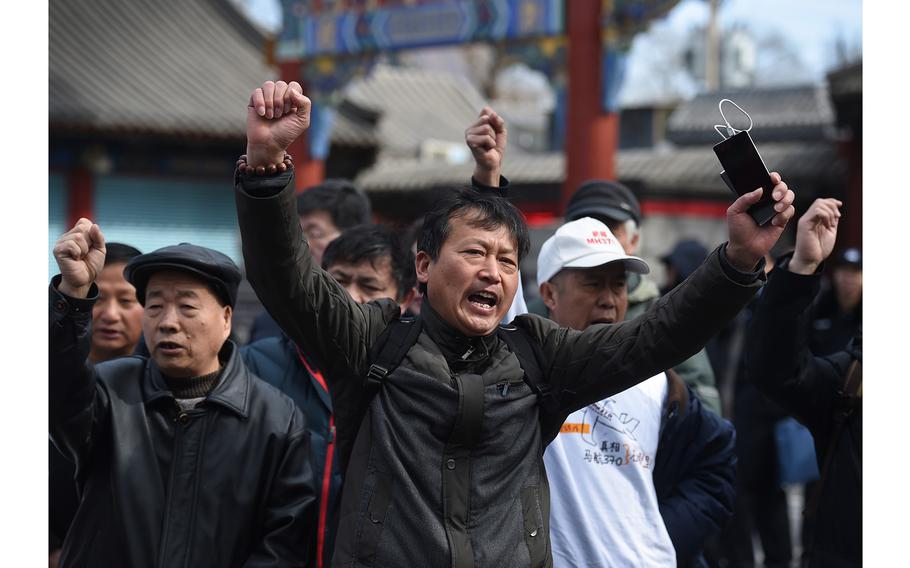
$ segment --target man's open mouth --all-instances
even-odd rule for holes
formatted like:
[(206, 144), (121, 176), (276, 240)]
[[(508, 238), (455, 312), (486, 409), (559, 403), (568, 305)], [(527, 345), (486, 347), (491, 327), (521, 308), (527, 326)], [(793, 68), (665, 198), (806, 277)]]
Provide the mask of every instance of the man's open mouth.
[(158, 349), (165, 352), (178, 350), (183, 348), (180, 344), (173, 342), (166, 341), (158, 342)]
[(493, 310), (497, 304), (498, 300), (495, 294), (489, 292), (481, 291), (473, 293), (468, 296), (468, 300), (475, 306), (483, 310)]

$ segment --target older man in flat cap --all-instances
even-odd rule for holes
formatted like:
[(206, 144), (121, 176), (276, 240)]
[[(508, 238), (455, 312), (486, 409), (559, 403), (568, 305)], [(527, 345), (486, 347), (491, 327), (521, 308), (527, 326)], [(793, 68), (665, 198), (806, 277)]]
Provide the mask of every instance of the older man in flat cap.
[(49, 358), (51, 439), (77, 465), (76, 482), (82, 499), (64, 546), (60, 566), (301, 566), (307, 564), (315, 510), (315, 497), (304, 417), (289, 398), (249, 373), (228, 337), (241, 272), (223, 253), (187, 243), (167, 247), (133, 258), (123, 270), (144, 308), (142, 327), (150, 357), (125, 357), (94, 365), (89, 360), (92, 306), (99, 293), (94, 281), (103, 267), (106, 250), (100, 227), (82, 218), (55, 244), (54, 253), (60, 272), (50, 284)]

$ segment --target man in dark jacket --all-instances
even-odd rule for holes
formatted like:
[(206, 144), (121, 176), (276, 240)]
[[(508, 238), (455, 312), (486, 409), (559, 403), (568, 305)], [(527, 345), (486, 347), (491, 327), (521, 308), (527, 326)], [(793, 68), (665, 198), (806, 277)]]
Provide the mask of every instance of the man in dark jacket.
[[(326, 364), (336, 417), (339, 459), (345, 479), (333, 566), (551, 566), (549, 538), (549, 493), (542, 453), (570, 412), (625, 389), (689, 357), (748, 301), (762, 282), (761, 260), (793, 214), (793, 195), (774, 173), (777, 216), (768, 226), (758, 228), (745, 210), (760, 198), (760, 189), (741, 198), (729, 208), (730, 242), (717, 249), (687, 283), (657, 302), (651, 313), (627, 323), (594, 325), (580, 333), (536, 316), (519, 316), (510, 327), (498, 328), (517, 289), (519, 263), (529, 247), (527, 227), (517, 209), (501, 197), (465, 190), (454, 192), (427, 215), (418, 245), (416, 275), (426, 294), (420, 317), (408, 325), (409, 333), (418, 332), (400, 365), (388, 369), (374, 363), (370, 353), (387, 327), (399, 317), (399, 308), (391, 299), (356, 304), (327, 273), (315, 265), (294, 216), (293, 174), (287, 170), (284, 149), (309, 126), (309, 103), (298, 83), (268, 82), (253, 92), (247, 111), (247, 157), (235, 174), (236, 199), (248, 276), (263, 303), (290, 337), (311, 347)], [(543, 382), (532, 389), (525, 379), (529, 355), (518, 356), (508, 345), (522, 336), (537, 354)], [(490, 125), (486, 150), (497, 153), (496, 126)]]
[[(707, 566), (701, 552), (706, 539), (717, 531), (733, 513), (735, 467), (733, 426), (705, 407), (673, 370), (659, 374), (625, 391), (572, 412), (544, 456), (551, 488), (551, 531), (555, 566)], [(605, 224), (587, 217), (564, 224), (542, 246), (537, 264), (541, 296), (556, 324), (581, 331), (594, 324), (623, 322), (628, 306), (627, 273), (646, 274), (650, 269), (642, 259), (627, 255)]]
[[(110, 242), (106, 244), (106, 252), (103, 269), (96, 280), (99, 296), (92, 309), (92, 346), (88, 358), (94, 363), (132, 354), (140, 340), (141, 330), (142, 308), (135, 295), (135, 288), (123, 277), (123, 269), (131, 259), (142, 254), (139, 250), (127, 244)], [(63, 456), (49, 439), (49, 520), (50, 554), (49, 565), (53, 568), (57, 565), (64, 539), (78, 507), (78, 498), (74, 480), (75, 466)]]
[(751, 322), (746, 350), (747, 378), (809, 429), (814, 438), (819, 470), (822, 476), (817, 503), (807, 503), (807, 512), (816, 518), (813, 541), (807, 556), (811, 567), (849, 567), (862, 565), (862, 415), (861, 374), (852, 377), (860, 380), (856, 395), (852, 395), (846, 379), (854, 362), (861, 366), (862, 356), (861, 334), (856, 334), (847, 349), (821, 357), (813, 356), (808, 347), (808, 338), (811, 332), (811, 304), (819, 289), (822, 263), (830, 254), (835, 242), (841, 202), (835, 199), (817, 199), (799, 221), (793, 258), (785, 259), (774, 269)]
[[(318, 504), (318, 523), (315, 527), (315, 567), (330, 566), (334, 543), (335, 522), (342, 481), (335, 450), (335, 426), (328, 386), (320, 365), (284, 335), (277, 337), (267, 337), (241, 348), (241, 355), (251, 371), (292, 398), (306, 417), (310, 438), (311, 463), (319, 489)], [(327, 247), (323, 256), (323, 266), (345, 289), (355, 301), (363, 303), (372, 299), (389, 297), (395, 299), (403, 313), (414, 296), (416, 280), (413, 254), (388, 227), (377, 225), (358, 225), (345, 231)]]
[(123, 271), (143, 308), (142, 329), (151, 357), (125, 357), (94, 365), (88, 360), (92, 307), (99, 293), (95, 281), (102, 268), (106, 250), (100, 227), (83, 218), (55, 244), (54, 254), (61, 272), (50, 284), (49, 362), (51, 440), (74, 463), (81, 502), (63, 547), (61, 566), (215, 566), (306, 565), (314, 520), (314, 495), (304, 417), (289, 398), (250, 374), (228, 338), (240, 274), (233, 262), (220, 252), (184, 243), (133, 258)]

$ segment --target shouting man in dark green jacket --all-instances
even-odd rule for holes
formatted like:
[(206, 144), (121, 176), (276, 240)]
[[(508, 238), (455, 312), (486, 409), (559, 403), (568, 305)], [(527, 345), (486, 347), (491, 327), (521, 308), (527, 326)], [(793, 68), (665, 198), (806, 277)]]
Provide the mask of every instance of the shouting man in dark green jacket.
[[(623, 390), (691, 356), (750, 299), (763, 282), (762, 260), (793, 214), (793, 192), (773, 173), (777, 217), (768, 225), (759, 228), (745, 210), (760, 198), (760, 189), (739, 199), (728, 210), (730, 242), (718, 248), (685, 284), (659, 300), (645, 315), (626, 323), (593, 325), (580, 332), (533, 315), (520, 316), (502, 329), (499, 324), (516, 294), (520, 263), (529, 247), (527, 227), (518, 209), (499, 196), (468, 190), (455, 191), (427, 215), (418, 243), (415, 272), (426, 293), (421, 316), (409, 325), (419, 331), (397, 367), (378, 369), (371, 354), (384, 330), (400, 316), (398, 306), (390, 299), (357, 304), (314, 261), (295, 217), (293, 173), (284, 150), (308, 128), (310, 103), (297, 83), (268, 82), (253, 92), (247, 111), (248, 155), (239, 162), (234, 182), (248, 278), (266, 307), (291, 338), (315, 349), (326, 366), (335, 409), (340, 465), (347, 468), (333, 566), (550, 566), (549, 493), (542, 455), (569, 412)], [(501, 118), (490, 112), (468, 141), (477, 158), (481, 184), (496, 186), (507, 134)], [(540, 384), (530, 379), (532, 366), (539, 370)], [(378, 388), (364, 377), (383, 377)]]

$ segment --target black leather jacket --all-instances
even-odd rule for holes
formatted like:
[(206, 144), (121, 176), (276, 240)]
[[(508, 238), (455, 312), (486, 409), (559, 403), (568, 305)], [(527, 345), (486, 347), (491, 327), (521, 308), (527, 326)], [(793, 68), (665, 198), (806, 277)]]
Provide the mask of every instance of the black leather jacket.
[(226, 342), (221, 354), (225, 364), (221, 379), (202, 404), (182, 413), (153, 361), (135, 355), (95, 365), (86, 362), (90, 346), (91, 310), (98, 293), (94, 285), (87, 299), (70, 298), (57, 291), (58, 275), (50, 286), (49, 336), (50, 432), (54, 444), (76, 464), (76, 482), (82, 500), (64, 544), (61, 566), (111, 566), (150, 567), (305, 566), (309, 557), (315, 519), (315, 493), (308, 453), (309, 442), (303, 415), (289, 398), (251, 374), (243, 363), (233, 342)]

